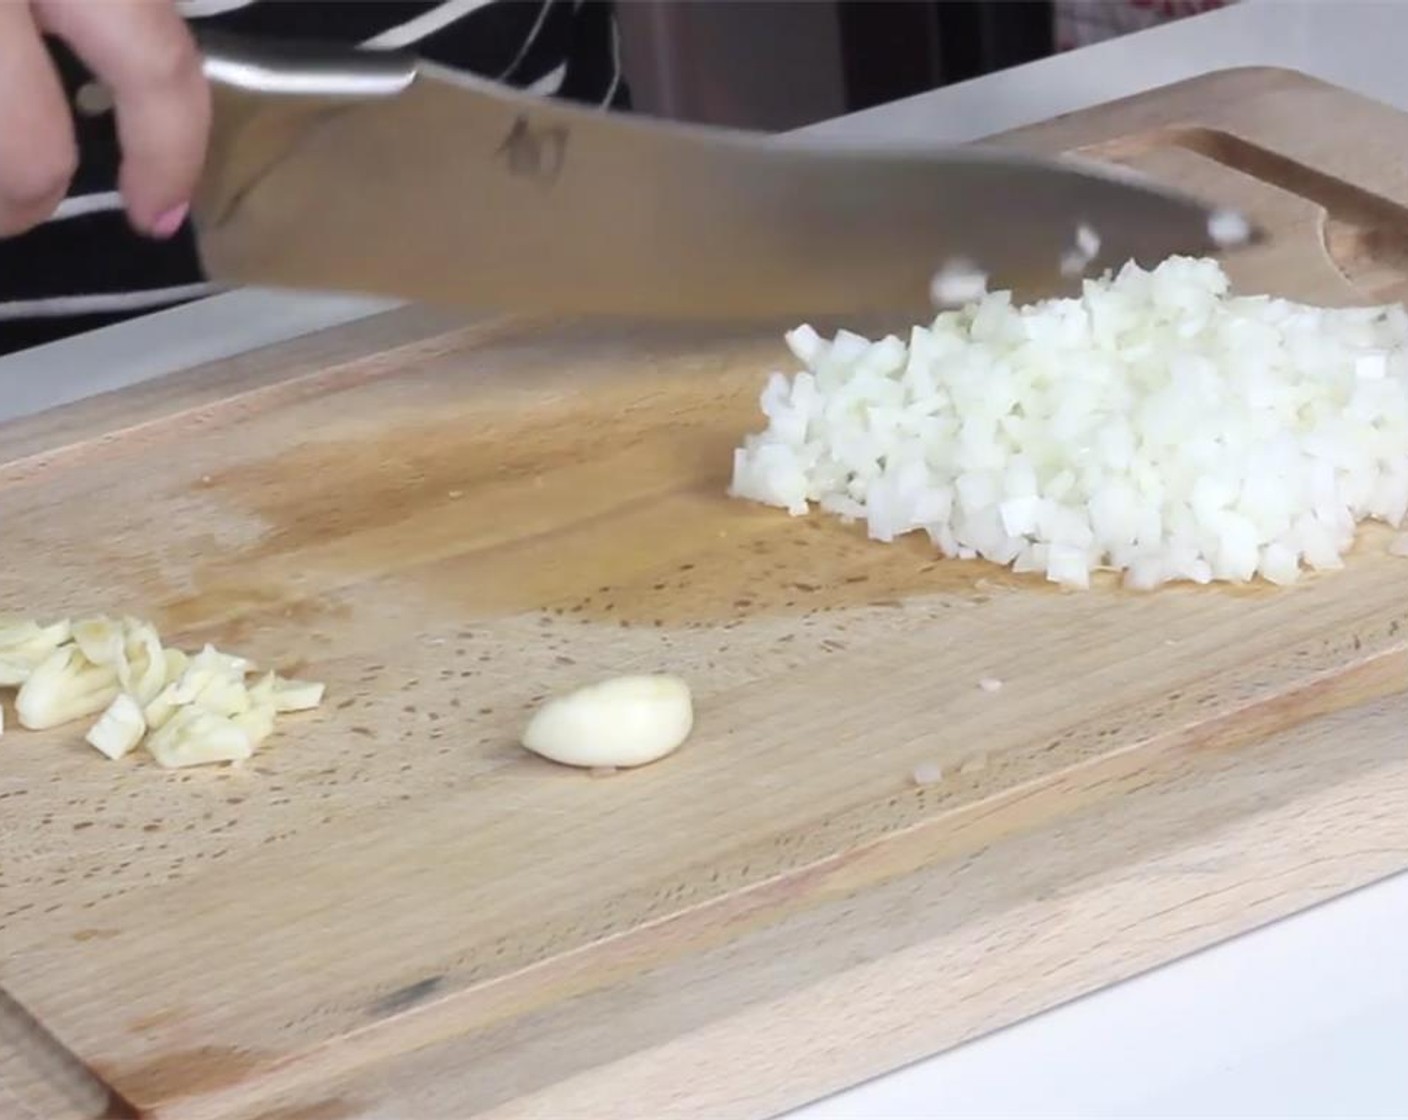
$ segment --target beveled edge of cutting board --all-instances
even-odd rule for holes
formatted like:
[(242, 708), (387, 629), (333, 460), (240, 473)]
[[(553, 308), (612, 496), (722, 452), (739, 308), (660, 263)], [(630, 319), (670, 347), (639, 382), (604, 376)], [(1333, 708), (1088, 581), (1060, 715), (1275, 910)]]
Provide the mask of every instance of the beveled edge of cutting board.
[(1065, 150), (1086, 145), (1084, 140), (1071, 144), (1069, 128), (1083, 135), (1099, 130), (1107, 118), (1133, 115), (1132, 129), (1122, 121), (1119, 130), (1123, 135), (1147, 127), (1165, 125), (1184, 116), (1193, 101), (1214, 94), (1223, 99), (1224, 107), (1238, 98), (1263, 95), (1285, 89), (1302, 94), (1317, 90), (1356, 103), (1356, 108), (1383, 115), (1403, 128), (1403, 113), (1388, 104), (1344, 88), (1292, 67), (1253, 64), (1221, 68), (1151, 88), (1084, 108), (1069, 111), (971, 142), (978, 146), (1022, 146), (1045, 150)]
[(394, 371), (396, 359), (407, 361), (480, 332), (488, 336), (511, 325), (507, 320), (476, 322), (435, 309), (413, 306), (394, 309), (140, 383), (0, 423), (0, 468), (33, 457), (54, 455), (88, 442), (110, 439), (177, 415), (198, 413), (236, 401), (248, 394), (299, 384), (309, 395), (328, 390), (342, 378), (359, 379)]

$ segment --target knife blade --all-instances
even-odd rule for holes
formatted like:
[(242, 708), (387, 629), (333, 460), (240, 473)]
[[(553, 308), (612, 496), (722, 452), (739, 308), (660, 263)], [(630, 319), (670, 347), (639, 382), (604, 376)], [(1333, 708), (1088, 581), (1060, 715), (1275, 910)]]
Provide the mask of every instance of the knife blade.
[(881, 144), (835, 143), (657, 121), (584, 108), (520, 93), (398, 54), (265, 42), (206, 32), (200, 40), (215, 96), (214, 133), (193, 213), (201, 259), (210, 278), (221, 283), (355, 292), (478, 310), (690, 319), (746, 319), (930, 310), (935, 276), (982, 273), (990, 285), (1033, 296), (1070, 288), (1074, 262), (1098, 271), (1132, 259), (1149, 266), (1173, 253), (1204, 254), (1255, 240), (1257, 233), (1241, 216), (1116, 170), (976, 148), (913, 149)]

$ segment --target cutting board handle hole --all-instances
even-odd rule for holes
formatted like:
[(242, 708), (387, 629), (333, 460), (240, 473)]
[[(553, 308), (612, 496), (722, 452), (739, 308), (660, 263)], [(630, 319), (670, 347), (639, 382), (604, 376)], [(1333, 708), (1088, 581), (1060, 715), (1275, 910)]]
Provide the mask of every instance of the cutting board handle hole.
[(1180, 148), (1313, 203), (1324, 212), (1320, 233), (1325, 254), (1350, 284), (1367, 297), (1401, 299), (1408, 297), (1408, 208), (1229, 132), (1203, 127), (1174, 127), (1142, 133), (1082, 149), (1080, 154), (1117, 162), (1162, 148)]

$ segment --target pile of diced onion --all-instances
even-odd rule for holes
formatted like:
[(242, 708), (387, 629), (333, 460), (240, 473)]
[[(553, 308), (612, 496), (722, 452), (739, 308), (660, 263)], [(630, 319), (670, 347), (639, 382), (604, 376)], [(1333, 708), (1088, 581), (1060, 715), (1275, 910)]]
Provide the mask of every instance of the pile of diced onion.
[(162, 645), (154, 626), (136, 619), (100, 617), (43, 624), (30, 620), (0, 616), (0, 688), (15, 688), (14, 708), (21, 726), (37, 731), (96, 716), (85, 740), (108, 758), (119, 759), (141, 744), (162, 767), (177, 768), (216, 762), (240, 763), (272, 733), (276, 714), (318, 707), (323, 698), (323, 684), (285, 679), (271, 672), (250, 684), (251, 662), (208, 646), (192, 656)]
[(803, 514), (812, 506), (862, 522), (878, 542), (922, 530), (945, 557), (987, 560), (1083, 589), (1098, 569), (1121, 571), (1126, 587), (1148, 590), (1171, 581), (1293, 583), (1304, 569), (1338, 569), (1362, 519), (1400, 525), (1408, 508), (1408, 313), (1401, 307), (1321, 309), (1266, 296), (1234, 297), (1217, 261), (1174, 257), (1150, 271), (1128, 264), (1115, 276), (1085, 281), (1082, 296), (1014, 307), (1007, 293), (991, 293), (912, 332), (908, 344), (893, 336), (874, 342), (843, 330), (828, 342), (806, 325), (788, 334), (789, 347), (806, 371), (772, 377), (760, 399), (768, 426), (736, 451), (731, 494)]

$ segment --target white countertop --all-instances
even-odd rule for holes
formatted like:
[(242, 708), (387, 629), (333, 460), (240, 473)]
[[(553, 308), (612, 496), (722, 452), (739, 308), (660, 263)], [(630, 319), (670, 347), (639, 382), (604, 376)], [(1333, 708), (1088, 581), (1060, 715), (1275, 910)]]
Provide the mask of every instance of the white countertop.
[[(1408, 874), (1235, 940), (793, 1113), (788, 1120), (903, 1120), (945, 1117), (1408, 1117)], [(939, 142), (971, 140), (1217, 69), (1249, 65), (1292, 67), (1408, 110), (1408, 0), (1250, 0), (1241, 5), (817, 126), (814, 132)], [(251, 291), (233, 293), (0, 360), (0, 419), (28, 413), (349, 320), (390, 305), (383, 301), (290, 297)]]

